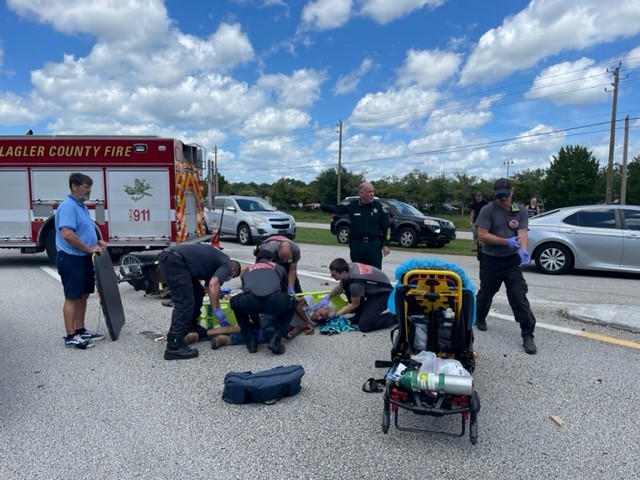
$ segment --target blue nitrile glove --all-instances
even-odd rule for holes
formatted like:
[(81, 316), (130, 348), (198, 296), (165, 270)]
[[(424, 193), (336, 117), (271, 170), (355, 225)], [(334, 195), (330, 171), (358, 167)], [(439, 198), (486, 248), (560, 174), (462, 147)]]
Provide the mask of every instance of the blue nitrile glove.
[(521, 267), (529, 264), (530, 262), (530, 256), (528, 252), (528, 251), (523, 248), (519, 248), (518, 253), (520, 257), (521, 261), (520, 265)]
[(507, 246), (516, 249), (520, 248), (520, 242), (518, 236), (514, 236), (507, 239)]
[(330, 294), (328, 294), (315, 305), (314, 310), (317, 310), (323, 307), (328, 306), (330, 299)]
[(228, 321), (224, 312), (220, 309), (219, 309), (214, 312), (220, 326), (226, 327), (230, 326), (230, 322)]
[(288, 288), (288, 294), (291, 295), (295, 295), (295, 291), (294, 287), (290, 286)]

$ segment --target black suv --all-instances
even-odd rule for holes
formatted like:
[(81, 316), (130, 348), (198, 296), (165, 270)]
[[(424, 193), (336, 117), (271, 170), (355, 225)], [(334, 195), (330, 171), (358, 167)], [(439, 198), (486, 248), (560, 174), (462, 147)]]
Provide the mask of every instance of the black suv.
[[(383, 199), (375, 198), (382, 204), (384, 212), (389, 215), (391, 231), (390, 239), (399, 243), (401, 247), (410, 248), (414, 247), (419, 243), (425, 243), (429, 247), (440, 248), (456, 238), (456, 229), (453, 223), (445, 219), (425, 215), (414, 207), (406, 203), (392, 199)], [(331, 233), (337, 236), (338, 243), (349, 243), (350, 221), (348, 214), (340, 215), (333, 214), (330, 225)], [(348, 197), (340, 203), (347, 204), (353, 201), (358, 201), (358, 197)]]

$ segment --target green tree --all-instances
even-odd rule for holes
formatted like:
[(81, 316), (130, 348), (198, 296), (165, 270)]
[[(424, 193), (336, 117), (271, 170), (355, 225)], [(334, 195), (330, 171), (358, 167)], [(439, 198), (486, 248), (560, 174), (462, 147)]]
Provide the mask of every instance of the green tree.
[(540, 203), (544, 203), (544, 198), (542, 197), (543, 185), (546, 174), (546, 169), (539, 168), (537, 169), (530, 169), (516, 173), (511, 179), (514, 187), (514, 198), (518, 203), (527, 204), (532, 197), (536, 197)]
[[(331, 204), (335, 204), (336, 200), (337, 180), (337, 168), (330, 168), (322, 171), (309, 185), (310, 199), (323, 203)], [(343, 199), (348, 196), (357, 195), (358, 187), (364, 180), (362, 175), (350, 173), (343, 167), (341, 167), (341, 189), (340, 198)]]
[(626, 197), (625, 203), (629, 205), (640, 205), (640, 156), (636, 156), (627, 166), (627, 174)]
[(435, 212), (439, 212), (441, 204), (448, 202), (451, 188), (450, 181), (442, 174), (431, 179), (426, 187), (426, 204), (429, 204)]
[(427, 187), (429, 180), (428, 174), (415, 169), (403, 177), (399, 183), (399, 196), (403, 201), (417, 205), (420, 207), (427, 203)]
[(305, 183), (299, 180), (288, 178), (280, 178), (271, 188), (271, 198), (273, 205), (283, 209), (297, 208), (299, 203), (309, 203), (309, 189)]
[(397, 193), (399, 189), (399, 181), (398, 177), (394, 176), (386, 176), (381, 179), (372, 182), (374, 186), (376, 195), (381, 198), (396, 198)]
[(546, 210), (559, 207), (575, 205), (593, 204), (603, 200), (594, 187), (599, 183), (599, 162), (586, 147), (576, 145), (561, 148), (557, 156), (553, 157), (544, 180), (542, 192)]
[(477, 182), (477, 177), (474, 176), (470, 176), (463, 172), (456, 172), (454, 175), (454, 179), (451, 183), (452, 189), (450, 199), (452, 203), (460, 208), (460, 215), (465, 215), (469, 212), (467, 208), (471, 202), (468, 200), (474, 197), (473, 196), (476, 190), (475, 186)]

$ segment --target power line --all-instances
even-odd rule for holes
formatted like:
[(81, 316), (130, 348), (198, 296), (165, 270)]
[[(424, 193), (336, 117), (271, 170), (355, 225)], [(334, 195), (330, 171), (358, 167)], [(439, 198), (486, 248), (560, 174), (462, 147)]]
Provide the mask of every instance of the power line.
[[(569, 136), (578, 136), (596, 133), (602, 133), (609, 130), (609, 121), (571, 127), (545, 132), (534, 133), (526, 135), (505, 138), (501, 139), (458, 146), (446, 147), (439, 149), (410, 153), (402, 155), (370, 158), (348, 161), (341, 161), (342, 165), (352, 165), (366, 163), (372, 163), (404, 160), (415, 157), (424, 156), (435, 156), (475, 149), (496, 147), (511, 142), (515, 145), (530, 143), (544, 139), (551, 139), (563, 137), (565, 132), (575, 132)], [(315, 164), (289, 166), (288, 169), (293, 170), (299, 170), (319, 167)], [(281, 170), (282, 166), (268, 167), (257, 169), (253, 169), (253, 171), (264, 171)], [(581, 132), (577, 130), (595, 127), (604, 127), (600, 129)], [(638, 120), (640, 117), (635, 117), (630, 120)], [(640, 126), (632, 128), (640, 129)]]

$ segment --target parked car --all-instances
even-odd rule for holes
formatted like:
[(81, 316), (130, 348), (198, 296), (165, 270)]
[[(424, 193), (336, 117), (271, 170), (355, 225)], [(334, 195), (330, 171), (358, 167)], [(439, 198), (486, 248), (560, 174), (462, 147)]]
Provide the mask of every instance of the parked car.
[(451, 204), (447, 203), (443, 203), (440, 208), (444, 211), (449, 212), (454, 212), (459, 211), (459, 208)]
[(242, 245), (247, 245), (258, 243), (272, 235), (281, 235), (293, 240), (296, 235), (296, 226), (294, 218), (290, 215), (277, 209), (260, 197), (228, 195), (230, 196), (216, 196), (214, 200), (214, 208), (207, 211), (205, 218), (207, 230), (211, 233), (214, 219), (221, 235), (234, 235)]
[[(385, 212), (389, 215), (391, 230), (390, 239), (399, 243), (401, 247), (409, 248), (414, 247), (419, 243), (425, 243), (429, 247), (440, 248), (456, 238), (456, 229), (453, 223), (444, 219), (425, 215), (413, 206), (397, 200), (376, 198), (382, 205)], [(350, 223), (349, 215), (333, 215), (330, 226), (331, 233), (335, 235), (339, 243), (349, 243)], [(340, 203), (347, 204), (352, 201), (357, 201), (359, 197), (348, 197)]]
[(618, 205), (591, 205), (560, 208), (543, 213), (529, 219), (529, 241), (528, 250), (538, 270), (547, 274), (562, 274), (572, 269), (580, 269), (640, 273), (640, 206)]

